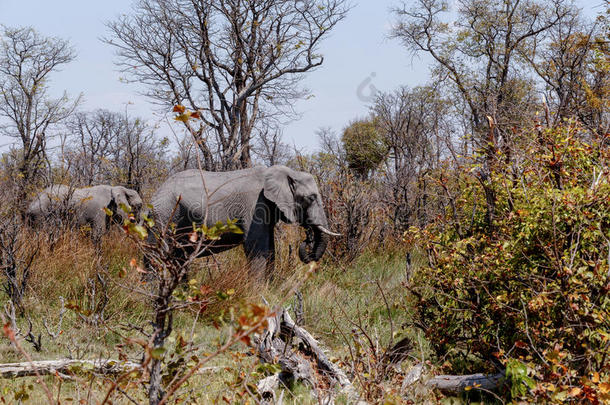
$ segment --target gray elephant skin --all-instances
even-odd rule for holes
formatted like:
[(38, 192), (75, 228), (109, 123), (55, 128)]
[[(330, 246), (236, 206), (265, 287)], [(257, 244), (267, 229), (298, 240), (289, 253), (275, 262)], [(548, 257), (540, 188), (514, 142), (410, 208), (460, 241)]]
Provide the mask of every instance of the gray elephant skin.
[[(305, 263), (319, 260), (324, 253), (330, 236), (339, 236), (329, 231), (321, 197), (315, 179), (308, 173), (293, 170), (284, 166), (271, 166), (224, 172), (209, 172), (197, 170), (187, 170), (173, 175), (161, 185), (152, 198), (153, 215), (158, 230), (170, 223), (175, 224), (181, 238), (185, 238), (193, 229), (193, 224), (212, 226), (219, 221), (225, 223), (228, 219), (237, 220), (237, 225), (244, 234), (226, 233), (209, 248), (199, 254), (205, 256), (232, 248), (241, 244), (250, 262), (250, 270), (258, 276), (264, 272), (271, 278), (275, 253), (274, 240), (274, 227), (278, 221), (299, 224), (307, 230), (308, 239), (299, 246), (299, 258)], [(193, 249), (186, 248), (181, 254), (191, 254)], [(156, 236), (152, 233), (148, 234), (153, 241)]]
[[(50, 221), (52, 216), (71, 216), (65, 221), (79, 226), (90, 225), (93, 239), (98, 238), (108, 230), (113, 219), (118, 220), (124, 219), (127, 215), (120, 207), (122, 203), (136, 213), (142, 208), (142, 200), (136, 191), (120, 186), (99, 185), (85, 188), (73, 188), (63, 185), (53, 185), (43, 190), (30, 204), (26, 212), (26, 217), (29, 224), (35, 226)], [(113, 213), (112, 219), (107, 215), (104, 208), (110, 209)]]

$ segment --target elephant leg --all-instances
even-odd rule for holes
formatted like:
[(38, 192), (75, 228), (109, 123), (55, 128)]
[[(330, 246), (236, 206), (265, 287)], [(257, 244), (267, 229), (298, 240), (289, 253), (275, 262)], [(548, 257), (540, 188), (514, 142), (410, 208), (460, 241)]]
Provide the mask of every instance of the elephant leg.
[(107, 220), (106, 215), (100, 215), (98, 214), (90, 224), (91, 230), (91, 238), (95, 246), (98, 248), (101, 246), (101, 240), (103, 235), (106, 231), (107, 227)]
[(273, 232), (271, 232), (269, 246), (270, 244), (269, 254), (267, 258), (265, 270), (265, 274), (268, 280), (273, 280), (275, 272), (275, 248), (274, 237)]
[(255, 256), (253, 257), (249, 257), (249, 270), (253, 277), (260, 280), (264, 280), (266, 276), (264, 276), (268, 263), (268, 259), (263, 256)]
[(274, 272), (274, 267), (275, 251), (273, 230), (261, 233), (254, 235), (250, 235), (244, 242), (244, 250), (249, 262), (250, 270), (251, 274), (260, 279), (271, 279)]

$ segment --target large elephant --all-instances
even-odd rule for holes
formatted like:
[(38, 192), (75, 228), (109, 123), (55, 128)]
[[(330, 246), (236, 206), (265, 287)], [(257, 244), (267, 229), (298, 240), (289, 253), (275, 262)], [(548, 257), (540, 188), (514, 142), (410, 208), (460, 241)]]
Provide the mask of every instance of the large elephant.
[[(201, 252), (201, 257), (242, 245), (250, 262), (251, 270), (259, 276), (266, 270), (268, 277), (272, 275), (274, 256), (274, 227), (279, 220), (300, 225), (308, 231), (308, 239), (301, 244), (298, 251), (300, 259), (305, 263), (319, 260), (324, 253), (330, 236), (340, 236), (329, 231), (321, 197), (315, 180), (312, 175), (282, 166), (274, 166), (267, 168), (261, 167), (225, 172), (209, 172), (197, 170), (187, 170), (173, 175), (162, 184), (151, 199), (155, 223), (161, 228), (173, 222), (178, 230), (183, 230), (181, 238), (186, 238), (193, 228), (193, 224), (211, 226), (219, 221), (235, 220), (244, 234), (226, 233), (209, 248)], [(187, 249), (186, 254), (193, 253)]]
[[(26, 218), (31, 225), (38, 225), (56, 219), (72, 223), (78, 226), (89, 225), (93, 239), (98, 239), (109, 229), (111, 221), (124, 219), (127, 215), (121, 207), (121, 203), (136, 213), (142, 208), (142, 200), (136, 191), (120, 186), (101, 185), (83, 188), (73, 188), (63, 185), (53, 185), (45, 189), (30, 203), (26, 212)], [(113, 213), (112, 218), (108, 216), (105, 209), (109, 209)]]

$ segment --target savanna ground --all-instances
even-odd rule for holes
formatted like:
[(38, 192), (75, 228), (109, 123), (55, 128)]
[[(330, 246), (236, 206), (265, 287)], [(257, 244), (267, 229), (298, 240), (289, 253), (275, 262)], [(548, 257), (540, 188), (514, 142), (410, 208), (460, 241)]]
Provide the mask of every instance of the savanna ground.
[[(199, 259), (192, 267), (189, 280), (180, 290), (186, 292), (190, 285), (207, 286), (212, 294), (204, 311), (181, 310), (175, 316), (173, 333), (168, 339), (169, 352), (189, 341), (183, 352), (193, 349), (192, 355), (207, 356), (231, 338), (236, 318), (248, 303), (262, 304), (264, 299), (271, 305), (281, 302), (293, 309), (300, 305), (294, 297), (285, 294), (301, 281), (302, 304), (304, 316), (303, 326), (323, 343), (331, 360), (340, 362), (347, 371), (352, 366), (360, 368), (359, 373), (367, 376), (363, 382), (368, 390), (379, 390), (371, 380), (375, 380), (375, 355), (384, 351), (393, 336), (394, 343), (407, 335), (420, 345), (413, 350), (413, 356), (426, 358), (427, 346), (423, 338), (405, 326), (410, 310), (404, 307), (406, 272), (405, 250), (396, 242), (390, 242), (381, 250), (368, 250), (351, 263), (344, 265), (329, 258), (321, 263), (314, 273), (306, 276), (308, 267), (299, 262), (293, 250), (288, 247), (288, 240), (294, 239), (295, 228), (285, 227), (276, 268), (276, 276), (271, 283), (256, 279), (248, 272), (243, 253), (238, 249), (210, 258)], [(33, 247), (38, 245), (39, 253), (35, 259), (23, 305), (23, 316), (17, 317), (17, 326), (26, 333), (30, 319), (34, 335), (41, 334), (41, 350), (37, 351), (21, 338), (21, 344), (34, 360), (55, 359), (70, 357), (78, 359), (117, 358), (119, 352), (136, 362), (142, 359), (142, 348), (136, 344), (124, 344), (128, 338), (143, 339), (136, 329), (148, 327), (151, 316), (148, 298), (131, 290), (133, 286), (146, 287), (132, 259), (137, 257), (136, 245), (118, 229), (105, 237), (99, 254), (83, 232), (67, 232), (51, 248), (42, 235), (29, 232), (22, 235)], [(212, 360), (188, 382), (184, 393), (177, 398), (187, 403), (237, 402), (256, 403), (252, 387), (268, 370), (261, 366), (252, 348), (240, 341)], [(94, 378), (76, 374), (75, 381), (64, 376), (42, 377), (54, 396), (60, 403), (100, 403), (112, 386), (112, 379)], [(47, 401), (46, 393), (35, 377), (0, 380), (3, 400), (7, 403), (38, 403)], [(146, 402), (146, 390), (135, 382), (125, 393), (130, 399), (118, 392), (109, 397), (112, 403)], [(2, 339), (0, 355), (4, 363), (25, 361), (7, 339)], [(297, 386), (285, 400), (295, 403), (315, 402), (306, 388)], [(383, 392), (399, 394), (400, 379), (384, 381)]]

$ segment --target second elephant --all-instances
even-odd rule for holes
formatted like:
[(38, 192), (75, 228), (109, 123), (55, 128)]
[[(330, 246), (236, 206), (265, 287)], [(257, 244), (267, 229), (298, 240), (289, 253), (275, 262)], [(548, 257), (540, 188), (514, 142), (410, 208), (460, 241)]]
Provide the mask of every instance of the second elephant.
[[(112, 219), (118, 220), (123, 219), (128, 215), (121, 208), (122, 204), (136, 213), (142, 208), (142, 200), (136, 191), (120, 186), (101, 185), (83, 188), (73, 188), (63, 185), (53, 185), (42, 191), (30, 204), (26, 212), (26, 218), (31, 225), (38, 225), (58, 218), (79, 226), (90, 225), (92, 236), (96, 240), (109, 229)], [(112, 217), (108, 216), (104, 209), (112, 211)]]

